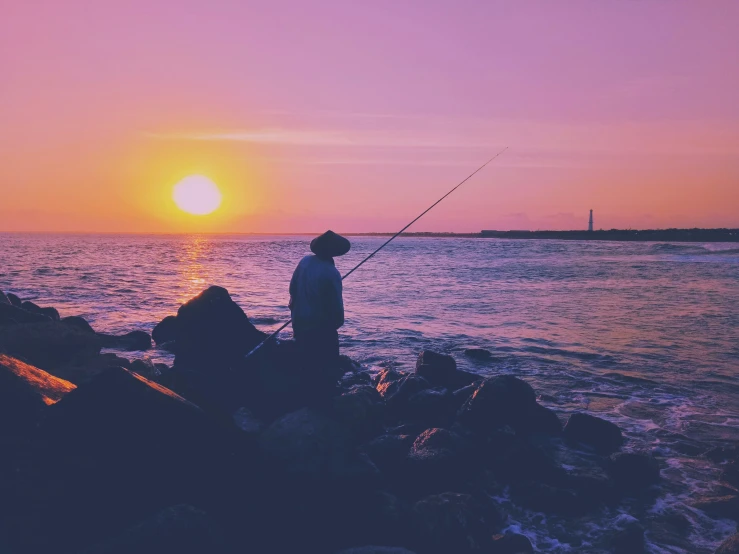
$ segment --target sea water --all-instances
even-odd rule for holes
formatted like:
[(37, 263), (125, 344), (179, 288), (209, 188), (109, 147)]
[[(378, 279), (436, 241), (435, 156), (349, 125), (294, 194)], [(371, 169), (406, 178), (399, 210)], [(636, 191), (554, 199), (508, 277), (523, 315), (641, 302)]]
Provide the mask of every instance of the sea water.
[[(646, 525), (650, 548), (655, 552), (711, 552), (736, 524), (713, 520), (688, 506), (692, 497), (713, 490), (719, 470), (699, 454), (710, 447), (739, 442), (739, 244), (676, 244), (446, 238), (399, 238), (344, 282), (346, 322), (340, 333), (342, 351), (373, 371), (388, 366), (412, 370), (418, 352), (426, 348), (453, 354), (461, 368), (483, 374), (510, 373), (530, 381), (543, 403), (564, 417), (572, 411), (585, 411), (616, 422), (624, 430), (630, 448), (651, 450), (663, 460), (664, 493), (644, 514), (627, 505), (573, 521), (511, 509), (511, 525), (527, 532), (540, 551), (587, 552), (595, 548), (588, 538), (633, 516)], [(0, 288), (43, 306), (55, 306), (63, 315), (83, 315), (99, 331), (118, 333), (139, 329), (150, 332), (155, 324), (211, 284), (224, 286), (259, 328), (268, 332), (289, 318), (288, 285), (295, 264), (308, 252), (309, 236), (246, 236), (40, 235), (0, 234)], [(343, 274), (387, 239), (382, 237), (352, 237), (352, 251), (335, 262)], [(663, 522), (675, 517), (689, 521), (688, 536), (676, 537)], [(491, 350), (492, 359), (479, 362), (464, 355), (464, 349), (473, 347)], [(141, 355), (171, 364), (170, 354), (156, 349)]]

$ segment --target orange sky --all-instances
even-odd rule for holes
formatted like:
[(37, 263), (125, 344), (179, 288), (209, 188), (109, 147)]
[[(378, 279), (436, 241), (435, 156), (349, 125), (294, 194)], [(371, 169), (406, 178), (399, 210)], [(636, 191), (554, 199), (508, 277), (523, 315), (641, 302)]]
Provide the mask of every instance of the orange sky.
[[(348, 232), (396, 230), (506, 144), (511, 149), (421, 221), (412, 231), (476, 231), (480, 229), (565, 229), (586, 227), (589, 208), (595, 209), (596, 227), (739, 227), (739, 32), (739, 3), (732, 0), (707, 3), (690, 1), (590, 2), (498, 1), (467, 10), (457, 2), (366, 3), (277, 1), (269, 3), (156, 0), (113, 3), (71, 0), (18, 2), (3, 8), (0, 34), (0, 231), (169, 232), (315, 232), (328, 228)], [(212, 216), (190, 216), (175, 208), (170, 194), (176, 181), (192, 173), (207, 175), (221, 187), (224, 203)]]

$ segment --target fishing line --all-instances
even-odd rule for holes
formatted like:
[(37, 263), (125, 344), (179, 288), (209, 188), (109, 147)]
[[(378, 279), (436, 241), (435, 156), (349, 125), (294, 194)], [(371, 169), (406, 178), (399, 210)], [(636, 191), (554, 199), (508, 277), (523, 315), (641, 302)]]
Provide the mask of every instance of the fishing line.
[[(412, 225), (461, 186), (507, 150), (507, 146), (499, 152), (469, 175), (404, 227), (375, 250), (344, 275), (342, 277), (342, 281), (349, 277), (353, 273)], [(265, 344), (275, 337), (290, 324), (292, 323), (292, 318), (267, 337), (247, 354), (244, 359), (247, 359), (259, 350)]]

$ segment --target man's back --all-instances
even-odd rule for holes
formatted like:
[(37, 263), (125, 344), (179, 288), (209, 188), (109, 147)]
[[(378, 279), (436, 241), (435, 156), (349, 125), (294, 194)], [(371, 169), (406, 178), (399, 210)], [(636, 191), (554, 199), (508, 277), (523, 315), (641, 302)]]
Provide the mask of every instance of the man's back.
[(293, 320), (293, 328), (297, 330), (319, 329), (323, 328), (336, 330), (344, 324), (344, 314), (341, 276), (331, 258), (323, 258), (313, 255), (308, 255), (301, 260), (295, 270), (290, 283), (291, 308)]

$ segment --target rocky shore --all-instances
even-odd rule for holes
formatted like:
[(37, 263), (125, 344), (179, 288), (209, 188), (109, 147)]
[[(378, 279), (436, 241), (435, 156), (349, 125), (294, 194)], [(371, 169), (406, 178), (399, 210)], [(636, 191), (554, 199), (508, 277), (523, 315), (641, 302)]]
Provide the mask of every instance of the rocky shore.
[[(317, 410), (306, 393), (292, 341), (271, 344), (247, 362), (243, 356), (265, 337), (223, 288), (212, 286), (146, 333), (138, 330), (118, 337), (97, 332), (83, 319), (0, 292), (0, 552), (20, 554), (43, 552), (105, 554), (178, 552), (182, 553), (455, 554), (507, 554), (537, 552), (525, 530), (511, 524), (502, 496), (515, 506), (547, 516), (576, 520), (601, 510), (622, 508), (637, 515), (582, 541), (580, 552), (646, 553), (648, 538), (639, 517), (665, 495), (660, 474), (669, 470), (669, 461), (632, 448), (614, 423), (583, 413), (558, 414), (542, 405), (529, 383), (508, 374), (483, 376), (459, 370), (453, 357), (428, 350), (419, 353), (414, 373), (401, 373), (389, 367), (372, 373), (348, 358), (342, 358), (341, 393), (330, 406)], [(739, 521), (739, 447), (707, 451), (703, 457), (723, 468), (718, 495), (694, 498), (694, 508), (711, 517)], [(152, 348), (154, 344), (175, 353), (174, 366), (127, 359), (101, 350), (134, 351)], [(690, 551), (690, 523), (675, 517), (672, 526), (678, 551)], [(739, 553), (739, 535), (726, 539), (716, 553)], [(491, 354), (475, 348), (466, 354), (483, 360)]]

